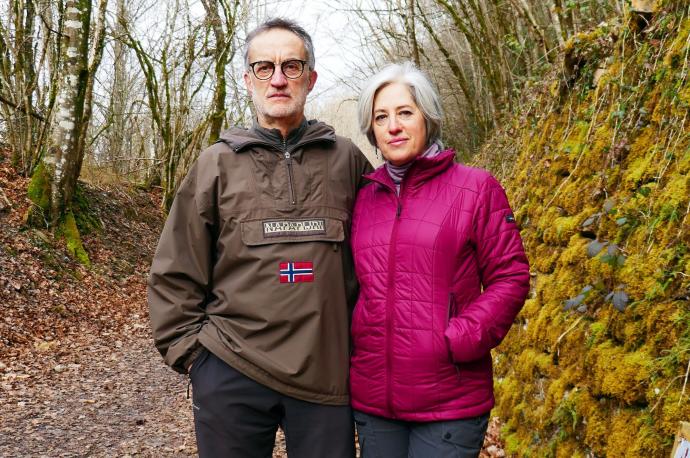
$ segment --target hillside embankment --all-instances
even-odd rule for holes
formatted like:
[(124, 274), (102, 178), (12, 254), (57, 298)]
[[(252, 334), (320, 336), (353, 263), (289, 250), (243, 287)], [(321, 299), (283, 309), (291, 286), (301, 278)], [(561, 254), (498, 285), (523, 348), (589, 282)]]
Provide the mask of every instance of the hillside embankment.
[(534, 289), (513, 329), (495, 356), (498, 404), (495, 413), (507, 422), (503, 430), (507, 453), (535, 457), (668, 457), (679, 420), (690, 421), (690, 216), (690, 79), (690, 21), (687, 2), (660, 1), (656, 14), (630, 14), (573, 37), (566, 45), (562, 67), (544, 82), (529, 88), (520, 112), (509, 120), (486, 146), (479, 164), (492, 169), (506, 184), (530, 259)]

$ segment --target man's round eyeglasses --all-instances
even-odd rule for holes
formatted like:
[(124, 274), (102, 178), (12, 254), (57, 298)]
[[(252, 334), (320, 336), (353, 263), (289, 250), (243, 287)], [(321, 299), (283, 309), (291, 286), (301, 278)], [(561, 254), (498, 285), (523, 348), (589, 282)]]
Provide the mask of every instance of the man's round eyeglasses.
[[(306, 61), (294, 59), (283, 61), (280, 65), (281, 70), (287, 79), (298, 79), (303, 73)], [(249, 64), (255, 77), (260, 80), (268, 80), (273, 76), (276, 64), (270, 61), (259, 61)]]

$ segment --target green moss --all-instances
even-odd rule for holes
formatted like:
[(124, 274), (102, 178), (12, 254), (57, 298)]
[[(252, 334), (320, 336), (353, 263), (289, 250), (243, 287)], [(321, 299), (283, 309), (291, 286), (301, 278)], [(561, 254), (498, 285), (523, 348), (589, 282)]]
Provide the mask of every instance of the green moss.
[[(690, 100), (690, 79), (678, 77), (687, 52), (690, 22), (671, 8), (661, 8), (647, 37), (618, 29), (613, 46), (603, 43), (609, 32), (600, 30), (579, 35), (566, 46), (568, 89), (564, 94), (562, 81), (546, 82), (540, 101), (549, 110), (512, 120), (513, 132), (523, 132), (520, 138), (501, 138), (503, 150), (518, 151), (515, 170), (505, 167), (506, 186), (523, 228), (523, 240), (535, 275), (533, 293), (520, 314), (520, 327), (511, 332), (498, 350), (497, 413), (506, 421), (509, 452), (523, 457), (526, 449), (535, 456), (668, 456), (678, 421), (690, 412), (690, 396), (680, 394), (690, 354), (690, 309), (685, 298), (690, 287), (690, 217), (687, 212), (690, 193), (690, 141), (686, 114)], [(625, 263), (614, 266), (600, 260), (602, 254), (589, 258), (586, 247), (594, 239), (616, 246)], [(564, 310), (563, 301), (579, 294), (585, 286), (592, 286), (582, 311)], [(614, 309), (606, 295), (613, 291), (625, 291), (630, 300), (624, 312)], [(595, 88), (590, 83), (591, 70), (606, 67)]]
[(616, 345), (609, 340), (593, 348), (590, 359), (593, 366), (593, 393), (614, 397), (629, 405), (638, 402), (643, 402), (645, 398), (646, 386), (650, 380), (650, 370), (652, 366), (652, 359), (644, 350), (628, 352), (621, 346)]
[(547, 354), (541, 352), (537, 352), (532, 349), (526, 349), (518, 358), (516, 370), (525, 380), (533, 380), (544, 375), (548, 375), (551, 364), (551, 357)]
[(578, 399), (577, 409), (582, 417), (582, 430), (581, 435), (584, 436), (586, 442), (595, 454), (601, 456), (605, 456), (606, 452), (606, 446), (610, 429), (610, 402), (603, 398), (597, 399), (593, 397), (589, 391), (583, 390)]
[(656, 279), (658, 276), (657, 271), (660, 265), (659, 254), (659, 250), (654, 250), (654, 252), (644, 253), (631, 253), (627, 258), (625, 264), (618, 272), (618, 278), (621, 283), (625, 284), (627, 293), (630, 297), (637, 298), (643, 298), (657, 283)]
[(559, 146), (559, 150), (566, 154), (576, 158), (583, 150), (586, 145), (585, 140), (589, 127), (589, 122), (578, 121), (570, 134)]
[(504, 433), (505, 446), (505, 450), (507, 454), (512, 455), (518, 455), (526, 449), (521, 442), (519, 437), (514, 433)]
[(680, 300), (657, 301), (653, 306), (646, 304), (647, 312), (644, 317), (644, 321), (648, 335), (648, 345), (654, 356), (659, 358), (658, 363), (655, 367), (667, 376), (671, 375), (684, 368), (690, 355), (690, 313), (687, 309), (687, 304)]
[(546, 244), (540, 244), (535, 249), (535, 255), (531, 260), (532, 267), (539, 272), (547, 274), (553, 272), (555, 266), (559, 256), (559, 251), (553, 247)]
[(50, 180), (46, 169), (42, 161), (39, 163), (33, 174), (27, 190), (27, 195), (33, 204), (29, 209), (25, 218), (28, 224), (33, 226), (40, 227), (46, 226), (49, 220), (50, 208), (50, 199), (51, 195)]
[[(80, 184), (78, 184), (72, 202), (72, 206), (77, 226), (81, 235), (86, 235), (95, 231), (100, 231), (102, 228), (102, 222), (88, 198), (85, 188)], [(125, 208), (125, 212), (129, 211)]]
[(609, 433), (606, 449), (607, 451), (607, 456), (613, 457), (640, 456), (629, 454), (630, 448), (636, 437), (639, 429), (636, 412), (632, 409), (623, 409), (613, 413), (610, 420)]
[(589, 348), (596, 344), (605, 337), (608, 325), (603, 322), (595, 322), (590, 325), (588, 332), (588, 336), (586, 345)]
[[(686, 203), (690, 194), (690, 188), (688, 175), (678, 174), (670, 176), (665, 184), (660, 191), (659, 201), (663, 202), (658, 212), (667, 218), (670, 217), (671, 213), (684, 203)], [(690, 151), (686, 154), (690, 155)]]
[(663, 405), (660, 417), (657, 421), (661, 423), (658, 428), (660, 432), (668, 437), (672, 437), (675, 433), (680, 421), (687, 421), (690, 410), (690, 401), (687, 389), (684, 395), (682, 393), (682, 385), (679, 383), (664, 394), (662, 401)]
[(83, 265), (90, 266), (90, 260), (82, 244), (80, 234), (76, 222), (76, 220), (72, 211), (68, 211), (65, 215), (58, 228), (57, 233), (62, 236), (65, 240), (68, 252)]
[(547, 243), (560, 244), (567, 243), (570, 238), (574, 233), (580, 222), (578, 216), (563, 216), (552, 219), (544, 231), (544, 239)]
[(579, 414), (576, 407), (577, 401), (577, 391), (575, 390), (574, 392), (565, 394), (561, 402), (556, 409), (551, 420), (563, 429), (572, 433), (574, 433), (582, 419)]
[(50, 181), (44, 165), (41, 161), (35, 170), (29, 185), (27, 194), (30, 200), (44, 210), (48, 210), (50, 205)]
[(664, 63), (667, 68), (676, 68), (683, 61), (686, 54), (688, 43), (688, 35), (690, 35), (690, 20), (686, 19), (680, 26), (678, 32), (669, 46), (666, 54), (664, 57)]
[(651, 166), (655, 164), (655, 153), (658, 146), (657, 144), (653, 144), (650, 149), (644, 152), (644, 155), (635, 160), (629, 167), (626, 174), (625, 179), (629, 184), (627, 185), (631, 188), (636, 188), (639, 183), (650, 179), (654, 171)]

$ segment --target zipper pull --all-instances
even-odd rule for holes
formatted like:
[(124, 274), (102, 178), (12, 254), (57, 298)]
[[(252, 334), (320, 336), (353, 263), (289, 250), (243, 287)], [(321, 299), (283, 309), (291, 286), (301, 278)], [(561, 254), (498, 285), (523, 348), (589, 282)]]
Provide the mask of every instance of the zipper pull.
[(294, 206), (296, 203), (294, 187), (293, 182), (292, 169), (291, 158), (291, 154), (287, 146), (286, 140), (283, 140), (283, 145), (284, 153), (283, 153), (287, 169), (288, 187), (289, 194), (290, 198), (290, 203)]
[(400, 201), (398, 201), (398, 204), (396, 214), (396, 218), (400, 218), (401, 213), (402, 209), (402, 205)]

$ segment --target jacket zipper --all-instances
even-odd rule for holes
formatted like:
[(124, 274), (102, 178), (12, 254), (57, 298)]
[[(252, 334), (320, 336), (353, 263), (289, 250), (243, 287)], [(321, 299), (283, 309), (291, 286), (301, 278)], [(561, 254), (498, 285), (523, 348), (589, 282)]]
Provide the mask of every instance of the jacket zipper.
[[(249, 147), (247, 146), (261, 145), (275, 150), (280, 153), (284, 157), (287, 169), (289, 198), (291, 204), (296, 206), (296, 195), (293, 182), (294, 180), (292, 166), (292, 157), (287, 145), (287, 139), (283, 139), (282, 144), (282, 151), (279, 146), (265, 141), (251, 141), (241, 146), (242, 149)], [(322, 139), (312, 139), (306, 141), (300, 142), (294, 146), (294, 150), (305, 147), (307, 145), (317, 142), (322, 141)]]
[(453, 316), (455, 311), (455, 300), (454, 295), (453, 293), (449, 293), (448, 306), (446, 323), (446, 327), (448, 327), (450, 320)]
[(290, 203), (294, 206), (296, 204), (294, 188), (293, 182), (293, 178), (292, 163), (291, 154), (287, 148), (286, 139), (283, 139), (283, 152), (286, 164), (288, 180), (289, 194)]
[(395, 259), (397, 235), (402, 207), (402, 192), (403, 188), (401, 183), (399, 196), (394, 193), (397, 202), (396, 215), (391, 236), (391, 244), (389, 248), (388, 273), (388, 277), (387, 281), (388, 285), (388, 293), (386, 305), (386, 339), (387, 347), (386, 351), (387, 379), (387, 400), (388, 410), (393, 419), (395, 416), (392, 395), (392, 356), (393, 352), (392, 345), (393, 320), (394, 276), (394, 269), (393, 267)]

